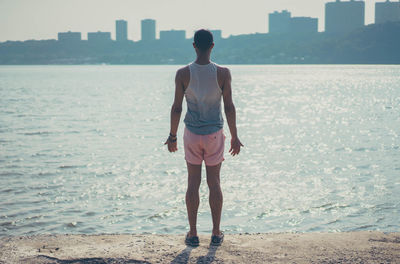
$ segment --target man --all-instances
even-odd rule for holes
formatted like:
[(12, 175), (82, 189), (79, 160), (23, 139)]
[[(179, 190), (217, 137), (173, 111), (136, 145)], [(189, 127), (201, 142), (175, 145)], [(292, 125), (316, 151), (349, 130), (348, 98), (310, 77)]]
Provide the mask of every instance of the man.
[(185, 243), (190, 246), (199, 246), (196, 225), (199, 202), (199, 188), (201, 180), (201, 168), (203, 159), (206, 165), (207, 181), (209, 189), (209, 200), (212, 216), (213, 226), (211, 240), (211, 245), (221, 245), (224, 235), (220, 228), (220, 222), (223, 199), (220, 183), (220, 174), (221, 164), (224, 159), (224, 146), (225, 136), (223, 132), (223, 119), (221, 111), (221, 98), (223, 98), (225, 113), (231, 135), (231, 147), (229, 151), (233, 156), (239, 154), (242, 144), (237, 135), (235, 107), (232, 100), (231, 81), (231, 75), (229, 69), (218, 65), (210, 60), (211, 51), (214, 46), (212, 32), (202, 29), (195, 33), (193, 46), (197, 55), (196, 61), (178, 70), (175, 79), (175, 96), (171, 111), (171, 123), (170, 134), (166, 142), (169, 152), (177, 152), (177, 132), (181, 114), (183, 97), (185, 96), (187, 104), (187, 111), (184, 121), (185, 125), (184, 140), (184, 149), (188, 172), (188, 186), (186, 194), (186, 204), (190, 229), (186, 236)]

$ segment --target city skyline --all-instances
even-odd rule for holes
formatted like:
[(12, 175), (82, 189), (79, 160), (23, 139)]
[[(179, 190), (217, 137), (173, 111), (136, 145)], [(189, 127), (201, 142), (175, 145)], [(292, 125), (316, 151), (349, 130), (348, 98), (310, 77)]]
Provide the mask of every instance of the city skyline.
[[(217, 17), (217, 10), (225, 0), (221, 0), (218, 4), (213, 4), (215, 8), (211, 9), (206, 19), (196, 19), (196, 15), (190, 22), (187, 18), (196, 13), (195, 9), (181, 0), (172, 0), (168, 5), (162, 2), (154, 0), (140, 3), (129, 15), (125, 15), (128, 11), (126, 7), (132, 6), (131, 2), (123, 0), (113, 1), (114, 5), (110, 8), (111, 1), (96, 1), (105, 4), (107, 10), (99, 9), (98, 13), (82, 19), (82, 12), (85, 13), (85, 6), (90, 0), (81, 5), (75, 5), (82, 7), (71, 16), (75, 0), (69, 1), (70, 7), (63, 0), (52, 0), (65, 11), (56, 14), (48, 13), (48, 17), (35, 17), (29, 25), (24, 23), (21, 17), (41, 5), (35, 5), (24, 0), (20, 0), (18, 4), (8, 0), (1, 0), (0, 5), (0, 41), (13, 40), (42, 39), (55, 39), (58, 32), (75, 31), (81, 32), (84, 40), (88, 32), (94, 32), (101, 31), (110, 32), (115, 40), (115, 21), (120, 19), (128, 21), (128, 39), (137, 41), (141, 39), (140, 22), (144, 19), (149, 18), (157, 20), (156, 36), (159, 37), (159, 32), (165, 30), (186, 30), (186, 37), (190, 37), (195, 30), (199, 28), (221, 29), (225, 38), (231, 35), (258, 33), (268, 33), (268, 14), (277, 10), (288, 10), (295, 16), (305, 16), (319, 18), (319, 31), (324, 31), (324, 7), (327, 0), (312, 0), (302, 1), (302, 5), (293, 0), (264, 2), (266, 1), (252, 0), (246, 6), (248, 12), (253, 11), (249, 14), (239, 10), (243, 3), (230, 3), (231, 11), (224, 13), (223, 19)], [(374, 6), (377, 1), (370, 1), (366, 0), (366, 14), (365, 25), (374, 23)], [(160, 10), (168, 10), (181, 4), (180, 9), (165, 15), (160, 14)], [(47, 0), (39, 0), (34, 2), (47, 3), (49, 9), (55, 5)], [(179, 19), (170, 15), (187, 10), (187, 14), (180, 15)], [(46, 19), (50, 21), (56, 18), (57, 23), (44, 23)], [(157, 8), (153, 9), (149, 8), (149, 4), (157, 4)], [(234, 18), (241, 12), (242, 19)], [(25, 9), (17, 8), (20, 6), (31, 7)], [(227, 25), (232, 21), (236, 21), (231, 26)], [(201, 6), (200, 11), (206, 8)], [(205, 3), (212, 3), (206, 0)], [(139, 16), (134, 15), (140, 12)], [(70, 18), (70, 23), (66, 16)], [(99, 15), (103, 19), (98, 19)]]

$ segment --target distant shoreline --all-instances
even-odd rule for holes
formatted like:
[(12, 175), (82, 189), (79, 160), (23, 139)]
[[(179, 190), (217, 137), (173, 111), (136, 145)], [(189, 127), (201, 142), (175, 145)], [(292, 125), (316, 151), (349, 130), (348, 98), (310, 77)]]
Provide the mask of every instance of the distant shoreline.
[[(400, 22), (391, 22), (389, 23), (368, 25), (348, 33), (335, 34), (321, 33), (297, 34), (253, 34), (233, 36), (226, 38), (216, 39), (213, 51), (213, 59), (222, 65), (235, 64), (272, 65), (331, 64), (400, 64), (400, 53), (398, 48), (400, 43)], [(50, 65), (54, 64), (79, 65), (93, 64), (132, 65), (177, 65), (184, 64), (194, 58), (192, 39), (172, 40), (167, 41), (157, 40), (119, 43), (112, 41), (78, 41), (50, 40), (9, 41), (0, 43), (0, 65)]]
[(64, 234), (23, 236), (10, 236), (0, 238), (0, 263), (70, 263), (90, 261), (105, 263), (152, 263), (156, 262), (167, 263), (209, 263), (213, 260), (213, 263), (294, 263), (326, 262), (357, 263), (394, 263), (400, 261), (400, 232), (386, 233), (375, 231), (362, 231), (358, 232), (322, 233), (272, 233), (250, 234), (226, 234), (222, 247), (209, 247), (210, 235), (200, 235), (200, 247), (194, 249), (183, 245), (183, 235), (105, 234), (94, 235)]
[[(259, 64), (255, 63), (243, 64), (238, 63), (236, 64), (232, 63), (226, 64), (222, 64), (220, 65), (233, 66), (250, 66), (254, 65), (259, 66), (349, 66), (353, 65), (358, 66), (374, 66), (372, 65), (381, 66), (400, 66), (400, 63), (392, 63), (394, 64), (386, 63), (380, 63), (382, 64), (376, 63), (317, 63), (287, 64), (284, 63), (280, 64)], [(182, 66), (187, 64), (128, 64), (110, 64), (104, 63), (106, 64), (0, 64), (0, 67), (5, 66)], [(190, 63), (190, 60), (187, 62)], [(214, 61), (217, 62), (219, 61)]]

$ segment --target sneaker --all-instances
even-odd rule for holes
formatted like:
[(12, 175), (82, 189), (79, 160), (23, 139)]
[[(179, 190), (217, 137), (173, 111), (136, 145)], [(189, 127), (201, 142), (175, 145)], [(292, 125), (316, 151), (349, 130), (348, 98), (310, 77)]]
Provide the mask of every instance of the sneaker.
[(185, 240), (185, 244), (188, 246), (195, 247), (199, 246), (199, 238), (200, 237), (196, 236), (189, 237), (189, 234), (187, 234)]
[(220, 235), (213, 235), (211, 236), (211, 240), (210, 245), (215, 246), (220, 246), (222, 243), (224, 238), (224, 234), (222, 231)]

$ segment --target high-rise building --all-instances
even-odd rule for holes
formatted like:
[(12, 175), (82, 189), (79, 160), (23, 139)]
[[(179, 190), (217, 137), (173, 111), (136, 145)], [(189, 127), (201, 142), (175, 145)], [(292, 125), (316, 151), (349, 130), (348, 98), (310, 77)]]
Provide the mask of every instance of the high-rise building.
[(186, 33), (185, 30), (169, 30), (167, 31), (160, 31), (160, 41), (173, 42), (182, 42), (184, 41), (186, 37)]
[(302, 34), (311, 33), (317, 33), (318, 31), (318, 20), (317, 18), (305, 17), (293, 17), (291, 18), (290, 31), (293, 33), (298, 33)]
[(278, 33), (283, 34), (294, 34), (298, 33), (302, 34), (309, 33), (318, 33), (318, 19), (309, 17), (291, 17), (291, 13), (285, 10), (281, 12), (274, 11), (276, 12), (269, 14), (269, 33), (274, 34)]
[(220, 30), (210, 30), (213, 35), (213, 37), (214, 41), (222, 39), (222, 31)]
[(145, 19), (141, 21), (141, 40), (144, 41), (154, 41), (156, 38), (156, 21), (152, 19)]
[(350, 32), (365, 25), (365, 2), (352, 0), (344, 2), (337, 0), (334, 2), (330, 2), (326, 3), (325, 8), (325, 32), (330, 33), (341, 33)]
[(129, 40), (128, 39), (127, 36), (127, 21), (123, 20), (116, 20), (116, 41), (120, 42)]
[(400, 1), (398, 2), (391, 2), (388, 0), (385, 2), (377, 2), (375, 5), (375, 22), (376, 24), (394, 21), (400, 21)]
[(285, 10), (281, 12), (275, 11), (274, 13), (270, 13), (269, 16), (269, 33), (289, 33), (290, 31), (291, 17), (291, 13), (286, 10)]
[(89, 42), (102, 43), (108, 42), (111, 41), (111, 33), (109, 32), (104, 32), (98, 31), (96, 32), (89, 32), (87, 33), (87, 37)]
[(58, 35), (58, 41), (81, 41), (81, 33), (79, 32), (73, 32), (70, 31), (66, 32), (59, 32)]

